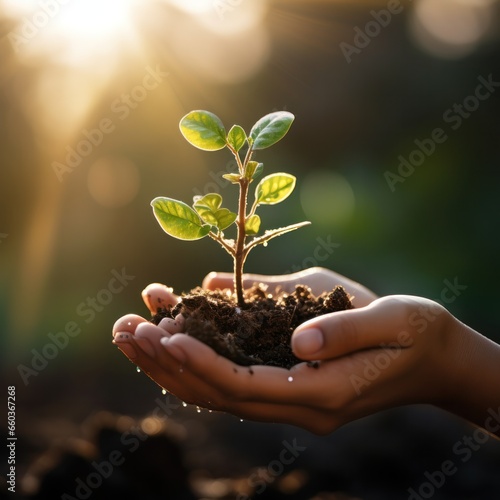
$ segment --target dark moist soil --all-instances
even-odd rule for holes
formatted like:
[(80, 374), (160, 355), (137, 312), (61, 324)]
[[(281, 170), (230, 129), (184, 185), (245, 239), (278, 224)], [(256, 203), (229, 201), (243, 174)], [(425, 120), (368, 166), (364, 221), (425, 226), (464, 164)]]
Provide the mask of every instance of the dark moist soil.
[(176, 305), (160, 309), (150, 321), (157, 325), (164, 317), (173, 318), (180, 313), (186, 318), (186, 328), (187, 334), (194, 337), (208, 345), (218, 353), (242, 366), (259, 365), (257, 364), (290, 368), (301, 361), (292, 352), (290, 346), (291, 335), (297, 326), (312, 318), (329, 313), (353, 308), (350, 297), (341, 286), (315, 297), (307, 286), (297, 285), (295, 291), (289, 294), (281, 292), (274, 299), (264, 285), (255, 285), (245, 292), (245, 306), (241, 308), (236, 305), (234, 295), (227, 291), (208, 291), (198, 288), (183, 296), (181, 301)]

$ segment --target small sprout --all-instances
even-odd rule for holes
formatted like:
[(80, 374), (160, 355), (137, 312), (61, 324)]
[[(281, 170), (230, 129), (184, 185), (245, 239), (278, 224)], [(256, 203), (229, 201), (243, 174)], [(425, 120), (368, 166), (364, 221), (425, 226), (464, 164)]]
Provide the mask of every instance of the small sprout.
[(227, 141), (228, 147), (237, 152), (244, 146), (247, 141), (247, 137), (245, 132), (242, 127), (238, 125), (234, 125), (228, 133), (227, 137)]
[[(157, 197), (151, 203), (155, 217), (164, 231), (173, 237), (184, 240), (196, 240), (208, 236), (215, 240), (232, 256), (234, 263), (234, 284), (239, 307), (244, 306), (243, 283), (242, 279), (244, 263), (250, 251), (259, 244), (266, 246), (271, 239), (309, 224), (307, 221), (272, 230), (265, 230), (263, 234), (258, 236), (261, 226), (261, 217), (255, 213), (259, 205), (272, 205), (282, 202), (293, 192), (296, 181), (295, 176), (282, 172), (269, 175), (260, 180), (255, 189), (254, 201), (250, 209), (247, 209), (249, 186), (263, 172), (263, 164), (252, 160), (255, 151), (268, 148), (282, 139), (288, 133), (295, 116), (288, 112), (274, 112), (263, 117), (254, 125), (248, 136), (240, 125), (234, 125), (227, 134), (222, 121), (211, 112), (196, 109), (184, 116), (180, 122), (180, 131), (188, 142), (199, 149), (207, 151), (217, 151), (227, 147), (234, 156), (238, 167), (238, 172), (223, 174), (224, 178), (239, 186), (239, 198), (237, 214), (222, 206), (224, 200), (220, 194), (212, 193), (195, 197), (192, 207), (180, 201), (164, 197)], [(227, 239), (223, 232), (234, 224), (236, 228), (236, 239)], [(247, 241), (248, 236), (253, 236), (253, 240)], [(240, 152), (245, 149), (244, 154), (240, 156)]]
[(245, 173), (245, 176), (249, 181), (253, 180), (261, 174), (263, 170), (263, 165), (264, 164), (253, 161), (249, 161), (247, 165)]
[(222, 197), (218, 194), (211, 193), (213, 194), (208, 194), (202, 197), (196, 197), (194, 203), (194, 208), (203, 221), (216, 227), (222, 231), (234, 223), (237, 217), (237, 214), (232, 212), (225, 208), (220, 208), (222, 201)]

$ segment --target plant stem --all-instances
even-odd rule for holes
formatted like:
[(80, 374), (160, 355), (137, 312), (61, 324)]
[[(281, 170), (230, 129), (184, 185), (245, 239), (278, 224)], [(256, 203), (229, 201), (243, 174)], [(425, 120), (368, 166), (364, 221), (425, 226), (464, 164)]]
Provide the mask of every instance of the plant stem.
[(240, 186), (237, 223), (237, 236), (233, 254), (234, 264), (234, 287), (236, 294), (238, 305), (241, 307), (245, 305), (243, 290), (243, 268), (248, 252), (245, 247), (246, 237), (247, 204), (248, 188), (251, 180), (246, 178), (246, 171), (248, 163), (251, 159), (253, 151), (250, 144), (242, 163), (238, 152), (230, 148), (237, 161), (240, 173), (239, 188)]
[(242, 176), (239, 183), (240, 187), (237, 226), (237, 236), (234, 260), (234, 286), (236, 293), (238, 305), (241, 307), (245, 304), (243, 292), (243, 267), (247, 252), (245, 252), (246, 228), (245, 229), (247, 200), (249, 181)]

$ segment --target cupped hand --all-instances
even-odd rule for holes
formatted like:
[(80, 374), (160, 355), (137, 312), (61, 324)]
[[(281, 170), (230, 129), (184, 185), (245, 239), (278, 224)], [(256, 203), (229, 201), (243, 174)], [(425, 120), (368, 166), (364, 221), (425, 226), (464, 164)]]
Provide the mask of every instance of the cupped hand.
[[(136, 364), (158, 384), (185, 402), (211, 409), (223, 411), (248, 419), (297, 425), (318, 434), (326, 434), (348, 422), (384, 409), (411, 403), (430, 403), (460, 413), (460, 395), (466, 375), (462, 367), (470, 344), (470, 331), (440, 305), (424, 298), (408, 296), (392, 296), (376, 299), (374, 294), (355, 282), (334, 273), (315, 270), (302, 274), (295, 283), (289, 276), (277, 277), (247, 276), (250, 281), (257, 280), (286, 289), (297, 283), (307, 284), (317, 293), (341, 283), (358, 301), (356, 309), (329, 314), (310, 320), (297, 328), (292, 338), (292, 348), (296, 356), (305, 361), (320, 361), (314, 364), (303, 362), (289, 370), (266, 366), (242, 367), (219, 355), (203, 343), (182, 333), (184, 320), (181, 315), (172, 320), (164, 319), (157, 327), (137, 315), (127, 315), (116, 322), (113, 329), (114, 343)], [(178, 299), (168, 287), (153, 283), (142, 294), (151, 313), (160, 305), (175, 304)], [(205, 288), (230, 287), (230, 275), (210, 274), (204, 281)], [(476, 413), (465, 417), (477, 421)]]

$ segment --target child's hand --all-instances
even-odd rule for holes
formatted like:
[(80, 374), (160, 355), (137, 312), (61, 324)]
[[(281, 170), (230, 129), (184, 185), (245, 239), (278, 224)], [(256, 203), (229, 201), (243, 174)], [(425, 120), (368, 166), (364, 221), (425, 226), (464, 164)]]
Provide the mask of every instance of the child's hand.
[[(327, 289), (342, 283), (348, 292), (358, 297), (357, 309), (334, 313), (311, 320), (298, 327), (292, 338), (292, 349), (299, 358), (312, 361), (321, 360), (317, 369), (301, 362), (290, 370), (265, 366), (241, 367), (215, 353), (212, 349), (188, 335), (174, 335), (183, 329), (183, 316), (154, 325), (135, 315), (126, 316), (116, 322), (113, 331), (116, 343), (130, 359), (160, 385), (184, 401), (208, 408), (228, 412), (247, 419), (294, 424), (320, 434), (328, 433), (348, 422), (381, 410), (410, 403), (430, 403), (457, 413), (498, 435), (500, 427), (488, 426), (488, 407), (496, 410), (500, 406), (499, 369), (500, 348), (461, 323), (439, 304), (420, 297), (391, 296), (373, 300), (375, 296), (363, 287), (343, 277), (334, 274), (335, 282), (321, 282)], [(143, 295), (149, 308), (154, 311), (160, 301), (173, 304), (178, 300), (171, 290), (159, 285), (150, 285)], [(301, 283), (310, 278), (307, 284), (315, 290), (315, 281), (332, 275), (319, 269), (299, 277)], [(228, 285), (227, 275), (210, 274), (203, 284), (208, 288)], [(258, 277), (253, 278), (286, 287), (293, 285), (289, 277)]]

